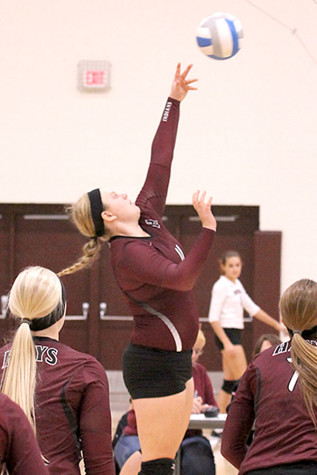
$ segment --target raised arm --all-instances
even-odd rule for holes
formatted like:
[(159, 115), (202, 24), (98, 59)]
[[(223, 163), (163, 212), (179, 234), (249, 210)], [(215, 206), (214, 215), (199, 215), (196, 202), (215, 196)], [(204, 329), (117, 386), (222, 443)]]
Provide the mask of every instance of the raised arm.
[(186, 79), (192, 65), (189, 65), (182, 74), (181, 67), (178, 63), (171, 87), (170, 95), (167, 101), (162, 115), (161, 120), (152, 144), (150, 165), (144, 185), (137, 200), (137, 204), (143, 208), (150, 205), (159, 215), (163, 215), (169, 183), (171, 166), (176, 139), (179, 116), (179, 104), (186, 96), (189, 90), (196, 90), (191, 84), (197, 81), (196, 79)]

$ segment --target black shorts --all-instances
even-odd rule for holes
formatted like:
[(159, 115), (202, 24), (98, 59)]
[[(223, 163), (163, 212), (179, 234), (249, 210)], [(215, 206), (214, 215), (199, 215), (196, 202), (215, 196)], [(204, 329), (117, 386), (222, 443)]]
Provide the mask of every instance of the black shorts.
[(301, 462), (295, 462), (291, 464), (280, 465), (272, 467), (262, 468), (264, 469), (258, 469), (246, 472), (246, 475), (317, 475), (317, 462), (313, 461), (303, 461)]
[[(224, 331), (233, 345), (241, 345), (241, 337), (242, 331), (241, 329), (231, 328), (223, 328)], [(215, 342), (217, 346), (220, 350), (221, 350), (225, 349), (220, 339), (215, 334)]]
[(123, 376), (125, 384), (132, 399), (162, 397), (171, 395), (184, 391), (186, 386), (185, 384), (192, 376), (192, 363), (191, 358), (192, 350), (177, 352), (145, 347), (139, 345), (129, 344), (125, 350), (123, 356)]

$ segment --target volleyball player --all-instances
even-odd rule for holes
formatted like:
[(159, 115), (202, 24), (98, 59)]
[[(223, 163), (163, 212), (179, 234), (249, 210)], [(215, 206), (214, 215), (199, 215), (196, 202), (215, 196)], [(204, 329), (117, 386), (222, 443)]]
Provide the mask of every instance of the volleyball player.
[(5, 395), (0, 393), (0, 471), (1, 475), (9, 474), (22, 475), (47, 475), (48, 472), (40, 453), (33, 429), (21, 408)]
[(182, 72), (178, 63), (171, 89), (152, 147), (151, 159), (145, 183), (135, 203), (129, 200), (125, 193), (96, 189), (82, 196), (72, 208), (72, 217), (80, 232), (90, 238), (84, 248), (84, 256), (77, 263), (61, 272), (60, 275), (74, 272), (82, 268), (96, 257), (102, 241), (108, 241), (110, 245), (112, 268), (118, 284), (129, 303), (134, 319), (134, 327), (129, 345), (125, 351), (123, 361), (123, 373), (126, 386), (133, 400), (142, 452), (141, 474), (157, 474), (168, 475), (173, 473), (174, 457), (186, 431), (192, 407), (193, 395), (193, 385), (191, 365), (191, 350), (198, 332), (198, 311), (193, 295), (192, 290), (203, 268), (211, 246), (216, 228), (216, 222), (211, 211), (211, 198), (207, 200), (205, 193), (195, 192), (193, 196), (193, 204), (202, 223), (202, 228), (193, 247), (185, 258), (180, 244), (169, 232), (162, 221), (164, 211), (179, 117), (180, 102), (184, 99), (189, 91), (195, 89), (192, 84), (196, 79), (187, 79), (191, 65)]
[(87, 474), (114, 475), (114, 466), (111, 439), (111, 419), (109, 403), (109, 392), (107, 376), (102, 366), (94, 357), (74, 350), (59, 341), (59, 334), (65, 321), (66, 299), (64, 288), (59, 278), (51, 271), (42, 267), (29, 267), (20, 273), (15, 280), (9, 295), (9, 311), (21, 322), (11, 343), (0, 349), (1, 391), (6, 394), (22, 408), (36, 431), (37, 438), (41, 452), (48, 464), (49, 474), (80, 474), (79, 464), (82, 452)]
[[(315, 475), (317, 471), (317, 292), (317, 283), (306, 278), (294, 283), (282, 295), (280, 302), (280, 309), (283, 321), (290, 335), (291, 340), (272, 347), (256, 356), (249, 366), (241, 379), (235, 396), (229, 410), (223, 433), (221, 451), (225, 458), (240, 470), (238, 475)], [(249, 448), (245, 443), (254, 422), (255, 426), (254, 437)]]

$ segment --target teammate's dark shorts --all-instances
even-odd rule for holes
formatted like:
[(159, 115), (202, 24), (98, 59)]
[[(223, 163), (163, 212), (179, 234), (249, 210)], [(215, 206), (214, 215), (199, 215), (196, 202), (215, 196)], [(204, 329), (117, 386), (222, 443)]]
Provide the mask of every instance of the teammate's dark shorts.
[[(241, 345), (241, 337), (242, 331), (241, 329), (231, 328), (223, 328), (224, 331), (233, 345)], [(217, 346), (220, 350), (221, 350), (225, 349), (220, 339), (215, 334), (215, 342)]]
[(123, 376), (125, 384), (132, 399), (162, 397), (172, 395), (181, 392), (186, 388), (185, 384), (192, 376), (192, 363), (191, 358), (192, 350), (177, 352), (145, 347), (139, 345), (129, 344), (125, 350), (123, 356)]
[(272, 467), (268, 467), (261, 469), (254, 470), (246, 472), (246, 475), (317, 475), (317, 462), (313, 461), (303, 461), (301, 462), (295, 462), (291, 464), (280, 465)]

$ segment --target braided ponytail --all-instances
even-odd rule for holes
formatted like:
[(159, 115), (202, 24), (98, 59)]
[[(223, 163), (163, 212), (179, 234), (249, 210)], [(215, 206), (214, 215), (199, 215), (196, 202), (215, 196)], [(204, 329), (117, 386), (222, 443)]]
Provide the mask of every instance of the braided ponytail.
[(74, 264), (64, 269), (57, 274), (59, 277), (70, 274), (74, 273), (88, 266), (93, 264), (93, 263), (98, 257), (100, 252), (101, 246), (100, 240), (97, 238), (92, 238), (82, 247), (83, 255)]
[(82, 247), (83, 255), (74, 264), (64, 269), (58, 273), (59, 277), (76, 272), (92, 264), (98, 258), (101, 247), (101, 241), (108, 240), (110, 236), (107, 234), (107, 230), (105, 228), (103, 236), (99, 237), (96, 236), (95, 226), (92, 218), (91, 205), (87, 192), (73, 205), (68, 210), (72, 221), (80, 232), (83, 235), (90, 238), (88, 242)]

